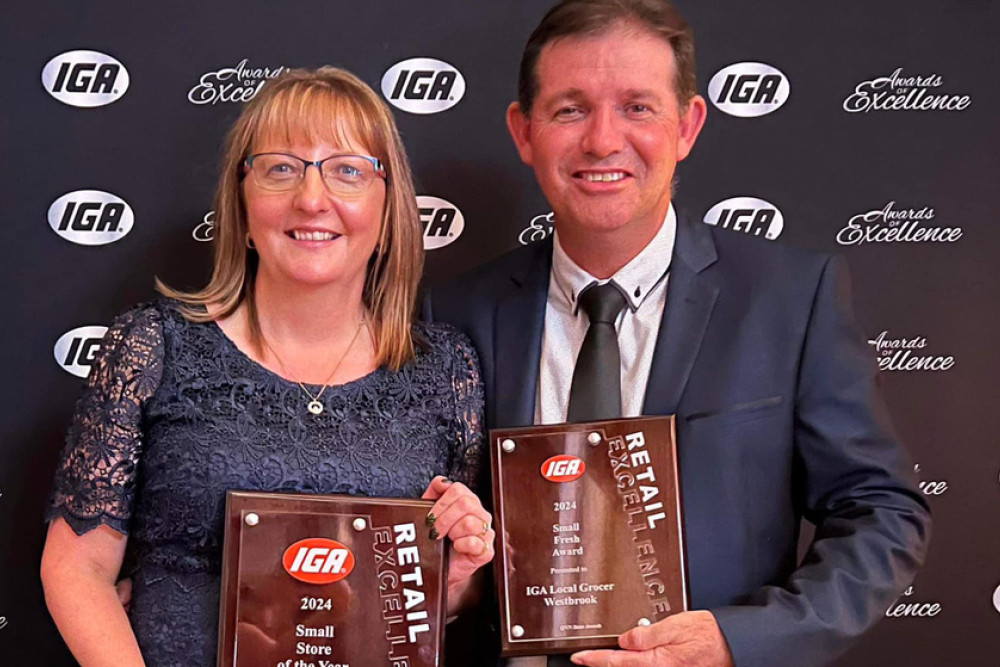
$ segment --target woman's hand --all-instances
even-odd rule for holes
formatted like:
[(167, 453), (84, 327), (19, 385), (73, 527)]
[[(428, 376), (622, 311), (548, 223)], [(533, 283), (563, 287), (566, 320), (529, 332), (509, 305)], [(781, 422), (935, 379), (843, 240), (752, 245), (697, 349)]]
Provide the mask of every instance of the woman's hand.
[(433, 540), (448, 537), (451, 543), (449, 558), (448, 583), (448, 599), (449, 615), (453, 615), (468, 604), (475, 595), (474, 587), (470, 585), (473, 575), (493, 559), (495, 534), (492, 528), (492, 517), (483, 507), (478, 497), (462, 483), (452, 482), (441, 475), (432, 480), (421, 498), (437, 501), (427, 517), (427, 523)]

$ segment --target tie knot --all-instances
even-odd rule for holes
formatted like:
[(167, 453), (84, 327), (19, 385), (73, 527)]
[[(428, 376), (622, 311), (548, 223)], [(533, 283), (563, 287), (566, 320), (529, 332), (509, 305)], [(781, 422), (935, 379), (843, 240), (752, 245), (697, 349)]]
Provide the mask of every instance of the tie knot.
[(626, 298), (613, 283), (609, 282), (602, 285), (593, 283), (585, 288), (579, 296), (579, 305), (587, 314), (592, 323), (596, 322), (609, 323), (613, 325), (618, 315), (626, 305)]

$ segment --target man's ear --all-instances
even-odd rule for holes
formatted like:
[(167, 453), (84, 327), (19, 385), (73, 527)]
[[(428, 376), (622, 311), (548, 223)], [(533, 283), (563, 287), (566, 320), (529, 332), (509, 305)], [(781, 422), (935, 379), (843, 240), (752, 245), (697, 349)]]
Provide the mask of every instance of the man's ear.
[(518, 102), (513, 102), (507, 107), (506, 118), (508, 128), (523, 162), (529, 166), (533, 166), (533, 159), (530, 135), (531, 125), (531, 119), (522, 113), (520, 106)]
[(707, 105), (703, 97), (696, 94), (689, 102), (686, 110), (679, 122), (676, 153), (678, 161), (683, 160), (689, 155), (704, 125), (707, 114)]

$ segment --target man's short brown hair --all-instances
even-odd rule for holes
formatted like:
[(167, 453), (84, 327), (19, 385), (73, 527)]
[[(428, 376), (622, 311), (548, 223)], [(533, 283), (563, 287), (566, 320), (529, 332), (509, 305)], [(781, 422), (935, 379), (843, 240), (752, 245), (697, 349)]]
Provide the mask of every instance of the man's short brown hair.
[(669, 0), (564, 0), (547, 13), (529, 38), (524, 50), (520, 66), (518, 86), (518, 101), (522, 114), (529, 115), (538, 90), (537, 61), (545, 45), (557, 39), (573, 36), (596, 36), (620, 23), (633, 24), (661, 37), (671, 45), (675, 57), (676, 69), (674, 88), (682, 112), (697, 93), (693, 29)]

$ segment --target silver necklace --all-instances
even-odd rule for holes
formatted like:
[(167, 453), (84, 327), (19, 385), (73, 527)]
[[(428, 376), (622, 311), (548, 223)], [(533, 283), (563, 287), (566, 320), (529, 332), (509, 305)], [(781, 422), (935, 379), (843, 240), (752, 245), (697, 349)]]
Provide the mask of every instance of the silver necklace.
[[(354, 335), (327, 379), (323, 384), (318, 394), (314, 396), (311, 393), (301, 381), (293, 380), (307, 396), (311, 399), (306, 407), (309, 412), (314, 415), (319, 415), (323, 412), (324, 408), (323, 404), (320, 399), (343, 362), (359, 335), (362, 328), (365, 324), (365, 319), (363, 316)], [(263, 338), (264, 344), (277, 361), (285, 376), (291, 378), (282, 360), (270, 344)]]

